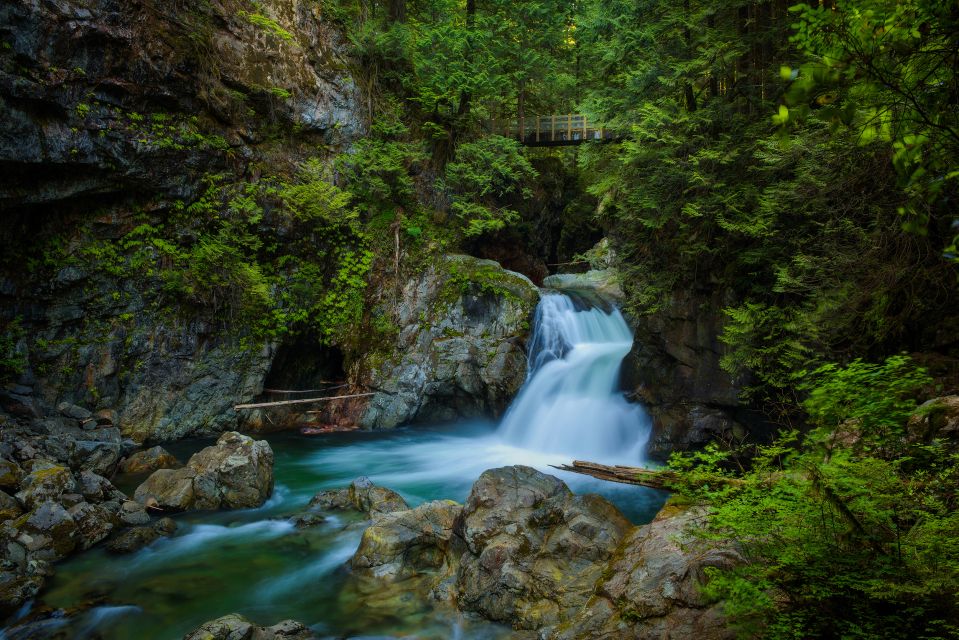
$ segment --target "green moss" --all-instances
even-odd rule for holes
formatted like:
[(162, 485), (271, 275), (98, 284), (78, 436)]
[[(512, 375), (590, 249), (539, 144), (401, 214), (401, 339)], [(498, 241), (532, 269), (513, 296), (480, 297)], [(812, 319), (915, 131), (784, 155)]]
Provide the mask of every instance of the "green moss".
[(284, 41), (293, 42), (295, 38), (291, 33), (279, 25), (276, 21), (261, 13), (255, 12), (240, 11), (238, 15), (251, 24)]

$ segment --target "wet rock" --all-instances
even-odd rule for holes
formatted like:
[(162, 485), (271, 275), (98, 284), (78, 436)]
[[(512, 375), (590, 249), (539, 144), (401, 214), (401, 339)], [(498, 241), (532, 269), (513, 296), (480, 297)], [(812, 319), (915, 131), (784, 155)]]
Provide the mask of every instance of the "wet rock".
[(181, 462), (160, 446), (156, 446), (149, 449), (137, 452), (126, 458), (119, 464), (119, 470), (124, 473), (142, 473), (155, 471), (161, 469), (175, 469), (183, 466)]
[(131, 500), (124, 500), (120, 506), (118, 516), (121, 523), (129, 526), (142, 525), (148, 524), (151, 519), (145, 508), (141, 503)]
[(615, 507), (603, 498), (593, 495), (574, 496), (560, 480), (522, 465), (485, 471), (473, 486), (456, 529), (470, 551), (463, 555), (456, 580), (457, 600), (461, 608), (479, 613), (488, 619), (510, 623), (519, 629), (539, 629), (553, 626), (572, 617), (589, 598), (605, 567), (631, 526)]
[(31, 509), (44, 502), (52, 500), (58, 500), (64, 493), (75, 493), (77, 489), (76, 482), (69, 468), (48, 463), (40, 462), (33, 465), (31, 472), (24, 478), (21, 484), (22, 490), (16, 494), (16, 498), (27, 508)]
[(23, 511), (18, 501), (13, 497), (3, 491), (0, 491), (0, 521), (17, 517), (23, 513)]
[(256, 441), (249, 437), (235, 432), (229, 432), (222, 435), (214, 446), (206, 448), (192, 456), (184, 468), (175, 470), (163, 469), (156, 471), (135, 490), (135, 498), (142, 504), (154, 504), (162, 510), (179, 511), (192, 509), (249, 508), (261, 506), (271, 494), (273, 487), (273, 453), (267, 441)]
[(426, 572), (447, 573), (452, 564), (453, 524), (464, 508), (455, 502), (442, 500), (422, 504), (415, 508), (385, 513), (375, 518), (372, 525), (365, 530), (359, 546), (351, 560), (351, 565), (358, 573), (382, 579), (398, 580), (420, 575)]
[[(111, 475), (116, 468), (122, 450), (120, 433), (118, 429), (110, 427), (100, 427), (82, 430), (71, 418), (46, 418), (40, 422), (47, 435), (42, 442), (43, 447), (51, 457), (74, 468), (91, 470), (101, 475)], [(96, 426), (92, 421), (88, 425)]]
[(102, 476), (91, 471), (84, 470), (75, 475), (77, 482), (78, 490), (85, 499), (92, 502), (100, 502), (106, 500), (126, 500), (125, 495), (116, 488), (109, 480)]
[(732, 544), (705, 543), (690, 537), (688, 530), (704, 519), (704, 512), (700, 510), (679, 511), (668, 507), (651, 524), (638, 528), (624, 540), (620, 551), (609, 565), (593, 597), (580, 613), (555, 637), (559, 640), (589, 640), (593, 638), (628, 638), (638, 640), (658, 640), (662, 638), (695, 638), (703, 640), (731, 640), (737, 637), (736, 632), (728, 625), (721, 606), (704, 598), (699, 587), (706, 582), (705, 567), (728, 569), (742, 560)]
[(58, 502), (46, 501), (15, 522), (19, 532), (17, 539), (27, 550), (43, 560), (53, 561), (65, 557), (76, 548), (78, 532), (76, 523), (68, 512)]
[(327, 518), (319, 514), (313, 513), (305, 513), (303, 514), (299, 514), (291, 518), (290, 520), (295, 527), (301, 529), (313, 527), (326, 522)]
[(332, 510), (355, 510), (371, 516), (377, 514), (409, 509), (408, 503), (397, 493), (387, 488), (375, 485), (370, 479), (364, 476), (356, 479), (345, 489), (324, 491), (317, 494), (310, 501), (309, 508), (327, 511)]
[(68, 512), (76, 525), (79, 536), (79, 547), (84, 550), (88, 549), (107, 538), (114, 529), (113, 516), (107, 509), (99, 505), (94, 505), (86, 502), (82, 502), (70, 508)]
[(310, 629), (301, 623), (291, 620), (286, 620), (270, 627), (260, 627), (238, 614), (230, 614), (205, 623), (185, 636), (183, 640), (310, 640), (316, 637)]
[(44, 584), (44, 577), (40, 575), (28, 575), (16, 571), (1, 569), (0, 574), (0, 615), (6, 616), (12, 614), (25, 603), (35, 597)]
[(615, 298), (622, 298), (623, 294), (620, 284), (620, 278), (618, 272), (613, 269), (604, 269), (600, 270), (591, 270), (585, 273), (567, 274), (555, 274), (547, 276), (543, 281), (543, 286), (560, 290), (593, 291), (603, 296)]
[(81, 422), (88, 420), (93, 416), (92, 412), (79, 406), (66, 402), (62, 402), (57, 405), (57, 409), (61, 414), (65, 416)]
[(456, 417), (496, 414), (504, 410), (526, 377), (526, 359), (523, 344), (529, 332), (530, 321), (539, 297), (539, 290), (523, 275), (502, 269), (498, 263), (466, 256), (448, 256), (404, 287), (399, 309), (400, 334), (384, 363), (382, 354), (370, 354), (359, 370), (367, 370), (369, 379), (359, 381), (378, 393), (367, 402), (358, 423), (367, 428), (389, 428), (406, 422), (451, 419)]
[(15, 461), (0, 458), (0, 489), (16, 489), (21, 481), (23, 474), (21, 467)]
[(172, 536), (178, 528), (176, 523), (170, 518), (162, 518), (151, 526), (143, 526), (135, 527), (125, 530), (109, 542), (106, 547), (108, 551), (118, 554), (132, 553), (145, 547), (162, 537)]

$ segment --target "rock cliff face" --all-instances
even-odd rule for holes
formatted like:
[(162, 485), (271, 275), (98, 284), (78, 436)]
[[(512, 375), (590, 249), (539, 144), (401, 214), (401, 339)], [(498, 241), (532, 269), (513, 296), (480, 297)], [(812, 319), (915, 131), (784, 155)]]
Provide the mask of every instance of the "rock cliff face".
[(193, 201), (204, 188), (205, 176), (220, 175), (235, 181), (257, 176), (260, 165), (292, 166), (309, 152), (346, 145), (362, 132), (360, 96), (345, 66), (343, 38), (324, 21), (317, 4), (301, 0), (266, 0), (255, 6), (231, 0), (198, 3), (110, 0), (41, 2), (13, 0), (0, 6), (0, 177), (0, 209), (4, 218), (0, 241), (5, 248), (0, 267), (0, 322), (19, 318), (22, 331), (17, 348), (29, 366), (3, 399), (5, 406), (17, 406), (28, 415), (46, 414), (60, 401), (116, 410), (116, 425), (135, 439), (169, 440), (195, 433), (214, 433), (238, 426), (231, 404), (259, 394), (276, 345), (244, 343), (197, 317), (159, 312), (162, 291), (157, 281), (132, 281), (101, 267), (109, 256), (87, 255), (91, 269), (81, 265), (57, 266), (57, 257), (90, 254), (90, 239), (118, 239), (142, 224), (161, 225), (178, 201)]
[(701, 447), (716, 439), (732, 440), (746, 435), (746, 428), (739, 419), (743, 411), (738, 397), (741, 381), (734, 381), (719, 365), (725, 348), (718, 338), (722, 328), (722, 309), (729, 304), (719, 294), (703, 295), (692, 292), (681, 292), (674, 295), (659, 313), (630, 319), (635, 332), (634, 347), (623, 363), (624, 387), (633, 391), (635, 397), (647, 407), (653, 420), (653, 428), (648, 447), (648, 454), (653, 458), (666, 458), (672, 450)]
[(356, 365), (357, 378), (377, 393), (363, 408), (360, 425), (372, 428), (389, 428), (405, 422), (449, 419), (457, 417), (501, 413), (526, 379), (525, 341), (539, 296), (538, 290), (526, 276), (502, 269), (498, 263), (465, 256), (448, 256), (404, 288), (400, 305), (398, 340), (387, 355), (372, 353)]

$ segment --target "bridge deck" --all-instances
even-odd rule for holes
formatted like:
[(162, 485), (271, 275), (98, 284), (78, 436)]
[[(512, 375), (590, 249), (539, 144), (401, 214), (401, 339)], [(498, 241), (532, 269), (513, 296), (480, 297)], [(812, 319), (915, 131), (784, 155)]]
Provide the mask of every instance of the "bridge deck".
[(586, 115), (578, 114), (565, 114), (561, 115), (538, 116), (508, 120), (495, 120), (490, 123), (490, 132), (516, 139), (526, 146), (552, 146), (575, 145), (590, 141), (612, 140), (618, 138), (613, 133), (602, 127), (589, 123)]

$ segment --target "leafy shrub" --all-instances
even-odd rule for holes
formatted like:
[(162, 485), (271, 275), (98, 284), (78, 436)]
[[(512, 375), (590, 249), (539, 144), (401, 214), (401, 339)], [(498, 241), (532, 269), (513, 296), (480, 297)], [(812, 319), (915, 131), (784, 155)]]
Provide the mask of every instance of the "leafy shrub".
[(538, 174), (526, 158), (518, 141), (500, 136), (488, 136), (475, 141), (462, 144), (457, 148), (455, 160), (446, 166), (446, 185), (453, 193), (451, 209), (463, 225), (465, 236), (475, 236), (502, 229), (519, 218), (518, 212), (502, 204), (504, 198), (515, 195), (530, 197), (530, 191), (525, 185)]

